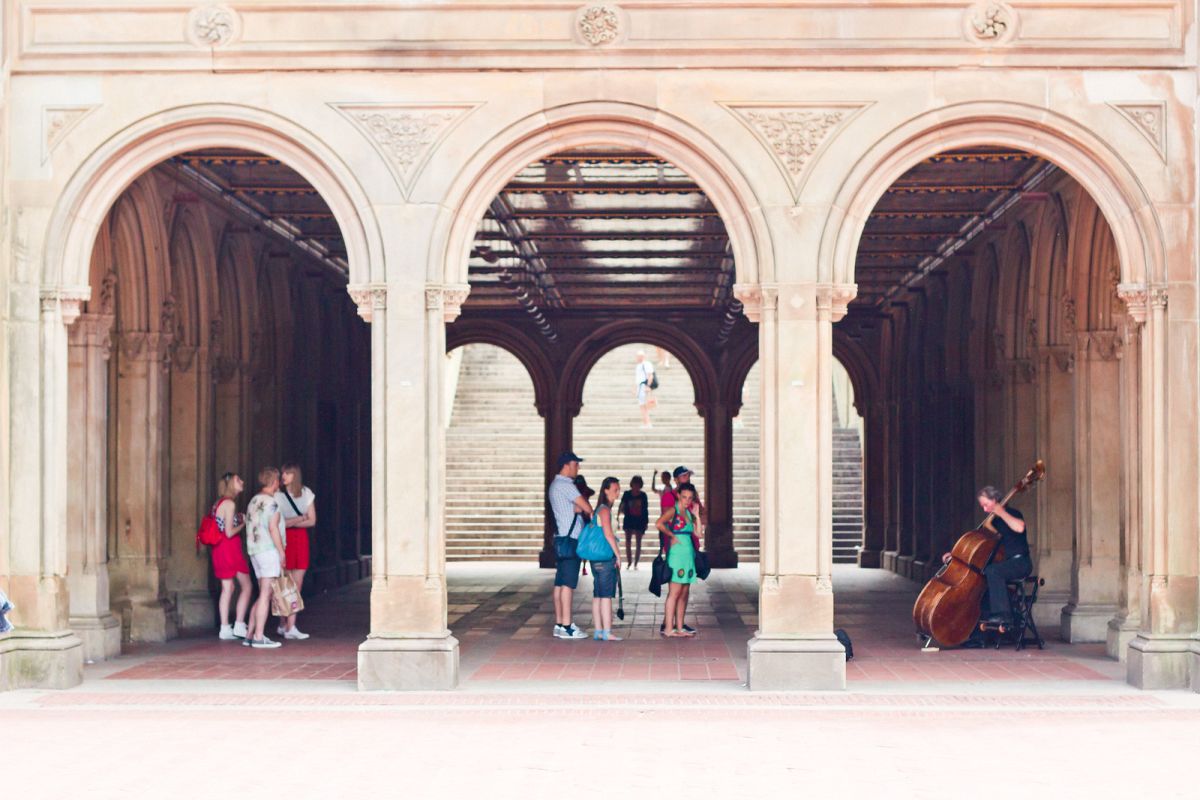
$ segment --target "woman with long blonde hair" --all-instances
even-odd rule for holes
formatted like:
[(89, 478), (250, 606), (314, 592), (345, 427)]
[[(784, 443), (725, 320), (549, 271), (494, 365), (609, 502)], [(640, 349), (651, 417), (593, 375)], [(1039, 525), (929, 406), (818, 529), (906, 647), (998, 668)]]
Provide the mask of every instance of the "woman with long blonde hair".
[[(239, 536), (245, 525), (244, 516), (236, 511), (235, 499), (244, 489), (244, 483), (237, 473), (227, 472), (218, 480), (218, 498), (213, 508), (213, 516), (223, 537), (212, 549), (211, 555), (214, 574), (221, 584), (221, 592), (218, 603), (220, 624), (219, 638), (223, 640), (244, 639), (247, 634), (246, 618), (251, 598), (251, 585), (248, 566)], [(238, 587), (235, 622), (231, 625), (228, 621), (235, 579)]]
[[(281, 469), (282, 485), (275, 498), (282, 513), (286, 530), (286, 543), (285, 566), (296, 585), (297, 591), (301, 590), (305, 575), (310, 565), (310, 534), (316, 523), (315, 494), (303, 484), (301, 467), (295, 462), (287, 462)], [(300, 631), (296, 625), (296, 615), (292, 614), (280, 622), (278, 633), (288, 639), (308, 639), (309, 635)]]

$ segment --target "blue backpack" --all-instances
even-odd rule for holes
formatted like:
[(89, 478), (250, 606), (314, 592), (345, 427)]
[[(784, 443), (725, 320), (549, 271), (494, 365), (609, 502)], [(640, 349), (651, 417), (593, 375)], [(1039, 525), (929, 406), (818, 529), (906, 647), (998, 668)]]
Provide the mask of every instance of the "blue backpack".
[(605, 536), (595, 513), (580, 534), (576, 549), (578, 559), (590, 561), (603, 561), (612, 559), (615, 555)]

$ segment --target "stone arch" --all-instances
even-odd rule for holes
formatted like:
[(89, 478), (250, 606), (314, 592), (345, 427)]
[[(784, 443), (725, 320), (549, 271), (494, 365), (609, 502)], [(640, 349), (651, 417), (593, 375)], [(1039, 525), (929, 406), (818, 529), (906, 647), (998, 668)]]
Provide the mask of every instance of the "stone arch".
[(775, 270), (769, 235), (756, 195), (736, 164), (709, 136), (682, 120), (655, 108), (626, 102), (598, 101), (554, 106), (523, 118), (487, 138), (487, 142), (466, 164), (447, 191), (443, 212), (434, 228), (430, 251), (429, 281), (436, 283), (466, 284), (468, 257), (477, 226), (488, 205), (517, 172), (541, 158), (575, 147), (602, 145), (642, 150), (668, 160), (688, 174), (712, 201), (727, 229), (740, 284), (774, 281)]
[(759, 360), (758, 341), (754, 339), (748, 339), (742, 347), (731, 354), (725, 372), (725, 380), (721, 387), (722, 399), (729, 409), (731, 415), (736, 416), (739, 412), (742, 404), (743, 388), (751, 370)]
[(849, 377), (854, 395), (855, 405), (861, 415), (866, 417), (865, 410), (867, 405), (879, 397), (878, 390), (878, 373), (866, 350), (856, 343), (844, 336), (834, 335), (833, 340), (833, 355), (845, 369)]
[(714, 366), (700, 345), (676, 326), (666, 323), (641, 320), (618, 320), (598, 328), (580, 342), (567, 360), (559, 387), (559, 400), (575, 414), (582, 406), (583, 389), (590, 371), (604, 354), (622, 345), (644, 342), (669, 350), (686, 369), (693, 384), (696, 407), (700, 412), (719, 396), (718, 381)]
[(60, 196), (49, 223), (42, 281), (44, 286), (85, 287), (89, 257), (99, 229), (109, 209), (130, 185), (154, 166), (181, 152), (216, 146), (237, 148), (267, 154), (294, 169), (319, 192), (332, 211), (346, 244), (351, 284), (383, 279), (383, 241), (367, 197), (353, 173), (328, 145), (297, 124), (271, 112), (235, 104), (199, 104), (166, 110), (134, 122), (111, 136), (75, 170)]
[(839, 189), (822, 237), (818, 260), (819, 274), (839, 283), (853, 283), (857, 248), (869, 214), (889, 186), (923, 159), (954, 148), (996, 144), (1021, 149), (1049, 160), (1070, 174), (1092, 197), (1112, 229), (1120, 261), (1122, 283), (1154, 283), (1166, 281), (1164, 236), (1152, 202), (1141, 183), (1119, 154), (1085, 127), (1070, 119), (1038, 106), (999, 101), (966, 102), (924, 113), (896, 127), (874, 145), (858, 160)]
[(554, 398), (555, 388), (555, 372), (544, 352), (533, 344), (527, 334), (502, 321), (485, 319), (463, 318), (447, 328), (446, 353), (468, 344), (487, 344), (500, 348), (515, 357), (525, 368), (534, 388), (535, 404), (540, 415), (547, 416)]

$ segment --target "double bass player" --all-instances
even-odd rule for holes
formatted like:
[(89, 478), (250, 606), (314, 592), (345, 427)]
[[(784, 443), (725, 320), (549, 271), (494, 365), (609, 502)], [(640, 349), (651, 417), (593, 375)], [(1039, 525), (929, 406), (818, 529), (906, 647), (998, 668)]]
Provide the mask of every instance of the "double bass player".
[[(1022, 579), (1033, 573), (1027, 534), (1027, 527), (1021, 511), (1003, 506), (1003, 496), (999, 490), (989, 484), (978, 491), (977, 500), (985, 514), (992, 515), (991, 525), (1000, 538), (1000, 545), (1004, 554), (1003, 560), (990, 562), (983, 570), (987, 588), (986, 599), (987, 615), (986, 624), (990, 626), (1012, 624), (1012, 615), (1006, 583), (1010, 581)], [(950, 561), (952, 555), (946, 552), (942, 559), (944, 564)]]

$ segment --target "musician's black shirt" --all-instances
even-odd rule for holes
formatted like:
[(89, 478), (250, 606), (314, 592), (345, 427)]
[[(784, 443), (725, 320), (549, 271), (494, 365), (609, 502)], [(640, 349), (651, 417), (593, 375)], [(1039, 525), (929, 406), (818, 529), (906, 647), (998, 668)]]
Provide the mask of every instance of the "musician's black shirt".
[[(998, 515), (993, 518), (992, 525), (1001, 538), (1001, 543), (1006, 559), (1010, 559), (1016, 556), (1023, 556), (1028, 558), (1030, 553), (1028, 541), (1028, 525), (1023, 533), (1018, 533), (1012, 530), (1009, 525)], [(1019, 510), (1006, 506), (1005, 511), (1015, 518), (1023, 520), (1023, 515)]]

